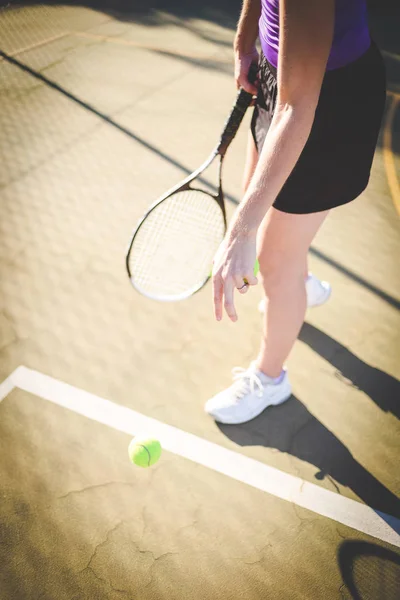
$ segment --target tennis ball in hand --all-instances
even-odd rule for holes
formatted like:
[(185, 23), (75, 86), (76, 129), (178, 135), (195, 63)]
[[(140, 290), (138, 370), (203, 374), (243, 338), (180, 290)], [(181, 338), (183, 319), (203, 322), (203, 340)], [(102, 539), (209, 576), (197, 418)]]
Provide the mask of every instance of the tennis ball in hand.
[(150, 437), (134, 437), (131, 441), (128, 448), (128, 454), (131, 462), (138, 466), (146, 468), (151, 466), (159, 460), (162, 451), (160, 442), (157, 440)]
[(259, 271), (259, 263), (257, 259), (256, 259), (254, 267), (254, 274), (256, 277)]

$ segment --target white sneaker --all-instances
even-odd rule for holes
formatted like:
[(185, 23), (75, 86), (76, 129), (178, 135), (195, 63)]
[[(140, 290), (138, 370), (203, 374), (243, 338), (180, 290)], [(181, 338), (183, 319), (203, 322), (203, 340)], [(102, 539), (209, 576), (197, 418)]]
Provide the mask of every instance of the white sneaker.
[[(319, 306), (327, 302), (331, 294), (332, 289), (330, 284), (328, 282), (320, 280), (311, 273), (310, 272), (306, 281), (307, 307), (309, 308)], [(259, 312), (263, 314), (265, 313), (266, 304), (266, 300), (264, 297), (259, 303), (258, 308)]]
[(253, 362), (248, 369), (233, 368), (234, 383), (228, 388), (206, 402), (205, 411), (217, 421), (226, 424), (240, 424), (251, 420), (258, 416), (269, 406), (281, 404), (291, 396), (291, 386), (285, 369), (281, 382), (277, 383), (256, 368)]

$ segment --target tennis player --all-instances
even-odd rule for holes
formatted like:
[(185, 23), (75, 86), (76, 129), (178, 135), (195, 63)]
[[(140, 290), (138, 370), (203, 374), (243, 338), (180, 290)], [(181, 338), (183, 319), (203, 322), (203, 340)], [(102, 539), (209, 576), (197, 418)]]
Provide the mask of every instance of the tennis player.
[[(234, 44), (236, 83), (257, 95), (245, 168), (246, 191), (214, 260), (213, 287), (216, 320), (221, 320), (224, 310), (232, 321), (238, 320), (233, 297), (236, 291), (244, 293), (258, 282), (252, 271), (258, 255), (261, 278), (267, 301), (262, 339), (258, 356), (247, 369), (236, 370), (233, 385), (206, 402), (206, 411), (216, 420), (223, 423), (242, 423), (257, 417), (267, 406), (280, 404), (291, 396), (291, 386), (284, 364), (298, 335), (304, 319), (307, 302), (305, 275), (307, 271), (307, 254), (312, 241), (330, 211), (357, 198), (367, 186), (385, 103), (385, 72), (382, 58), (369, 33), (365, 0), (244, 0)], [(248, 80), (249, 67), (256, 62), (260, 65), (258, 85), (254, 87)], [(262, 51), (259, 57), (255, 43), (259, 35)]]

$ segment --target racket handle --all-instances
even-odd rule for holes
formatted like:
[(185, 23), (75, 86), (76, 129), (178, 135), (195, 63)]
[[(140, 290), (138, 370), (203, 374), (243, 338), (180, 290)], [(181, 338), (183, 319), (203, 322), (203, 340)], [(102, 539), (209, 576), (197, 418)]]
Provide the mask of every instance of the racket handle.
[[(253, 97), (253, 95), (242, 88), (239, 92), (233, 108), (225, 124), (221, 138), (216, 151), (223, 157), (237, 132), (247, 109), (250, 105)], [(251, 83), (255, 83), (258, 71), (258, 65), (254, 62), (249, 69), (248, 78)]]

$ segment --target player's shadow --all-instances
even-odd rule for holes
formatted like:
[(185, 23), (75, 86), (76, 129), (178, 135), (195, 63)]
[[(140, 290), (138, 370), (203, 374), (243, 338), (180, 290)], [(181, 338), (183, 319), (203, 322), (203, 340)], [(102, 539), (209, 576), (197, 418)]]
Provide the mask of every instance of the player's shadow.
[[(361, 465), (357, 461), (343, 443), (308, 410), (296, 397), (292, 396), (290, 400), (282, 406), (270, 408), (253, 421), (239, 426), (219, 426), (222, 432), (233, 441), (241, 446), (258, 445), (276, 449), (294, 456), (315, 466), (318, 470), (315, 475), (316, 479), (332, 478), (331, 484), (335, 487), (335, 481), (349, 488), (368, 505), (381, 512), (400, 518), (400, 500)], [(367, 364), (352, 353), (338, 342), (310, 324), (305, 322), (298, 338), (338, 369), (338, 376), (348, 385), (355, 386), (368, 395), (380, 409), (399, 417), (400, 382), (386, 373)]]
[[(278, 407), (271, 407), (256, 419), (241, 425), (218, 425), (223, 434), (240, 446), (262, 446), (279, 450), (314, 465), (317, 469), (315, 477), (320, 480), (328, 477), (339, 492), (335, 481), (349, 488), (363, 501), (377, 511), (400, 518), (400, 500), (357, 461), (343, 443), (308, 410), (296, 397), (292, 396), (290, 400)], [(394, 529), (399, 530), (399, 522), (393, 522), (382, 515)]]
[(359, 358), (343, 345), (309, 323), (304, 323), (298, 338), (306, 344), (337, 369), (337, 375), (345, 384), (355, 387), (362, 391), (383, 411), (392, 413), (395, 417), (400, 418), (400, 381), (383, 371), (368, 364)]

